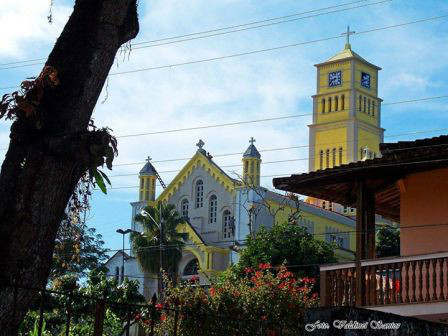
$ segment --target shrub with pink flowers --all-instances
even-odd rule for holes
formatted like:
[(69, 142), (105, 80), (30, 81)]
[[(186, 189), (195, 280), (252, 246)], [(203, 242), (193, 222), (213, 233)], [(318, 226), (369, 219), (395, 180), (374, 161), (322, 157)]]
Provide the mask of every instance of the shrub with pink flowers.
[[(318, 306), (317, 294), (312, 291), (316, 280), (309, 278), (297, 278), (283, 266), (274, 269), (270, 264), (261, 264), (256, 269), (246, 268), (244, 277), (236, 276), (230, 272), (216, 280), (209, 288), (203, 288), (190, 282), (182, 286), (175, 287), (168, 283), (160, 311), (157, 315), (155, 329), (161, 332), (172, 332), (177, 314), (178, 335), (190, 336), (205, 335), (267, 335), (271, 336), (280, 335), (297, 335), (303, 331), (303, 313), (305, 308)], [(141, 324), (148, 328), (147, 322)]]

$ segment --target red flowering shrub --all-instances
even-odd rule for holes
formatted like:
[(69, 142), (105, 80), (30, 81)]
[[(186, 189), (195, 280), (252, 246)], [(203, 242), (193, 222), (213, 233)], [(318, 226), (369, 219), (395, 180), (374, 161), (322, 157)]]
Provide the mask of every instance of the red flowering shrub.
[(206, 289), (186, 283), (184, 287), (174, 287), (168, 284), (164, 299), (163, 318), (157, 320), (156, 330), (171, 333), (174, 327), (175, 311), (178, 310), (178, 335), (190, 336), (205, 335), (256, 335), (263, 331), (263, 335), (297, 335), (303, 331), (303, 308), (318, 306), (317, 295), (312, 293), (314, 279), (306, 278), (297, 278), (283, 266), (273, 272), (270, 264), (261, 264), (257, 270), (248, 269), (245, 271), (247, 276), (243, 278), (234, 276), (230, 273)]

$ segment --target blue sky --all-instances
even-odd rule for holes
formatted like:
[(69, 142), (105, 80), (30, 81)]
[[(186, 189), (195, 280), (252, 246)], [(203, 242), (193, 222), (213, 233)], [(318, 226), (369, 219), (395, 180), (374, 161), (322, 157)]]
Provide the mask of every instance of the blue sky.
[[(110, 77), (106, 101), (104, 91), (94, 113), (96, 125), (111, 127), (118, 136), (123, 135), (255, 119), (312, 113), (311, 95), (315, 93), (315, 64), (326, 60), (345, 46), (342, 38), (274, 51), (209, 62), (115, 76)], [(369, 4), (369, 6), (246, 31), (150, 48), (135, 49), (129, 54), (119, 54), (111, 72), (117, 72), (187, 62), (337, 36), (350, 24), (353, 31), (363, 31), (448, 14), (448, 1), (396, 0), (373, 4), (382, 0), (366, 0), (339, 9)], [(448, 17), (438, 20), (370, 33), (351, 36), (352, 49), (371, 62), (381, 67), (379, 92), (385, 103), (444, 95), (448, 95)], [(308, 11), (355, 1), (317, 0), (310, 1), (238, 0), (168, 0), (142, 1), (139, 8), (141, 31), (134, 43), (235, 25)], [(211, 155), (244, 152), (252, 135), (259, 150), (308, 144), (308, 127), (311, 117), (306, 117), (237, 126), (125, 138), (119, 138), (119, 154), (115, 164), (143, 162), (149, 154), (155, 161), (190, 157), (194, 154), (196, 141), (201, 137)], [(3, 0), (0, 15), (0, 64), (46, 57), (72, 11), (73, 1), (56, 0), (52, 10), (54, 21), (51, 25), (46, 21), (50, 0), (19, 1)], [(386, 141), (406, 140), (439, 135), (448, 131), (439, 131), (396, 137), (387, 137), (396, 134), (444, 128), (448, 127), (447, 98), (407, 104), (383, 106), (382, 125), (386, 130)], [(137, 188), (111, 190), (107, 196), (95, 191), (88, 225), (98, 228), (110, 249), (121, 249), (121, 239), (114, 230), (129, 226), (131, 213), (129, 202), (137, 200)], [(262, 165), (262, 175), (289, 174), (307, 171), (308, 148), (262, 152), (263, 162), (297, 159), (304, 160)], [(0, 88), (17, 85), (22, 79), (39, 74), (41, 65), (7, 69), (0, 65)], [(110, 173), (114, 187), (137, 186), (137, 176), (112, 177), (116, 175), (137, 174), (142, 164), (117, 166)], [(165, 171), (179, 170), (186, 161), (153, 163), (167, 183), (176, 175)], [(0, 125), (0, 149), (8, 146), (9, 124), (3, 120)], [(215, 157), (219, 165), (236, 165), (240, 163), (240, 155)], [(264, 186), (272, 186), (272, 176), (261, 180)], [(10, 91), (0, 89), (0, 95)]]

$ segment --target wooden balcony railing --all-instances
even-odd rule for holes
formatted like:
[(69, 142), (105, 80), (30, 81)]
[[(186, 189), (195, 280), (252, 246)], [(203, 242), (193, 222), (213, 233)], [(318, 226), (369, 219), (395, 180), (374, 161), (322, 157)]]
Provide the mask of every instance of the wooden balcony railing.
[(420, 303), (425, 302), (448, 301), (448, 252), (392, 258), (386, 258), (361, 261), (361, 290), (357, 292), (360, 297), (356, 297), (357, 290), (356, 286), (357, 270), (355, 262), (321, 266), (321, 306), (352, 306), (356, 305), (365, 306), (377, 306), (406, 303)]

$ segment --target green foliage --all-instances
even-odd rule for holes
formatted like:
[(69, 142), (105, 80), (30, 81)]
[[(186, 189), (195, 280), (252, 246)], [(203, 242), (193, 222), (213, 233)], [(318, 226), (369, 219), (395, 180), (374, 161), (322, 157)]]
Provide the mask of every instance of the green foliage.
[(400, 233), (399, 229), (394, 227), (388, 226), (382, 226), (379, 230), (377, 234), (376, 253), (377, 257), (382, 258), (380, 257), (399, 256), (400, 254)]
[[(30, 336), (39, 336), (39, 321), (40, 320), (36, 319), (34, 325), (33, 331), (31, 332)], [(49, 335), (46, 330), (46, 324), (44, 320), (42, 326), (42, 331), (41, 335), (44, 336), (49, 336)]]
[(254, 238), (248, 235), (247, 244), (240, 254), (239, 262), (232, 268), (232, 272), (240, 276), (244, 274), (244, 269), (248, 268), (254, 268), (261, 263), (269, 263), (275, 266), (278, 266), (285, 262), (299, 276), (318, 277), (318, 266), (304, 266), (296, 267), (295, 265), (323, 264), (337, 262), (334, 252), (334, 246), (322, 241), (316, 239), (303, 228), (293, 222), (289, 223), (277, 224), (270, 230), (261, 227)]
[[(176, 272), (178, 264), (182, 257), (182, 247), (184, 243), (182, 239), (182, 235), (176, 231), (176, 227), (180, 224), (184, 223), (184, 220), (176, 210), (174, 205), (170, 204), (165, 205), (160, 203), (155, 207), (146, 206), (144, 210), (152, 217), (139, 215), (135, 216), (135, 221), (143, 225), (143, 234), (133, 233), (131, 235), (132, 248), (136, 252), (137, 260), (144, 271), (151, 273), (158, 273), (161, 267), (160, 262), (160, 251), (159, 247), (160, 241), (160, 229), (156, 223), (162, 222), (162, 244), (170, 247), (162, 249), (163, 269), (170, 272)], [(155, 223), (151, 218), (151, 217), (157, 222)]]
[[(144, 303), (144, 298), (138, 291), (139, 282), (135, 281), (130, 281), (126, 278), (120, 286), (115, 278), (107, 278), (103, 272), (91, 272), (86, 282), (78, 288), (75, 277), (67, 276), (57, 278), (53, 283), (52, 290), (67, 293), (71, 291), (73, 295), (71, 300), (67, 295), (53, 294), (47, 294), (45, 298), (44, 315), (44, 319), (48, 335), (65, 335), (65, 327), (67, 315), (67, 308), (70, 306), (72, 310), (72, 317), (70, 327), (70, 335), (88, 336), (92, 335), (93, 331), (95, 311), (95, 300), (89, 299), (84, 297), (103, 298), (106, 293), (106, 300), (121, 303)], [(128, 306), (126, 305), (115, 304), (106, 306), (106, 315), (104, 323), (104, 335), (120, 335), (124, 324), (127, 320)], [(39, 299), (25, 318), (21, 327), (21, 335), (28, 335), (33, 329), (34, 322), (39, 319)], [(131, 306), (131, 314), (136, 314), (136, 308)]]
[(111, 183), (109, 179), (106, 174), (102, 171), (96, 168), (92, 169), (93, 174), (93, 178), (91, 177), (92, 181), (94, 178), (95, 183), (100, 189), (104, 194), (107, 194), (107, 190), (106, 186), (105, 181), (111, 186)]
[[(174, 328), (174, 310), (179, 310), (178, 335), (189, 336), (204, 335), (224, 336), (233, 335), (280, 335), (280, 330), (282, 335), (298, 335), (303, 329), (303, 314), (304, 308), (315, 307), (318, 303), (316, 294), (312, 294), (314, 280), (306, 278), (298, 279), (282, 265), (275, 273), (270, 271), (271, 265), (262, 263), (256, 270), (246, 269), (245, 276), (236, 279), (232, 277), (224, 277), (207, 289), (201, 288), (191, 281), (182, 286), (174, 287), (168, 283), (164, 301), (158, 306), (158, 312), (155, 317), (156, 329), (161, 336), (165, 333), (171, 335)], [(140, 317), (142, 326), (149, 331), (151, 315), (143, 313)]]
[(50, 276), (50, 280), (54, 280), (69, 272), (77, 274), (77, 278), (85, 277), (90, 271), (97, 270), (105, 270), (103, 263), (107, 258), (107, 249), (104, 248), (104, 242), (101, 235), (96, 233), (96, 229), (86, 227), (79, 217), (70, 216), (66, 218), (61, 224), (56, 238), (53, 259), (52, 270)]

